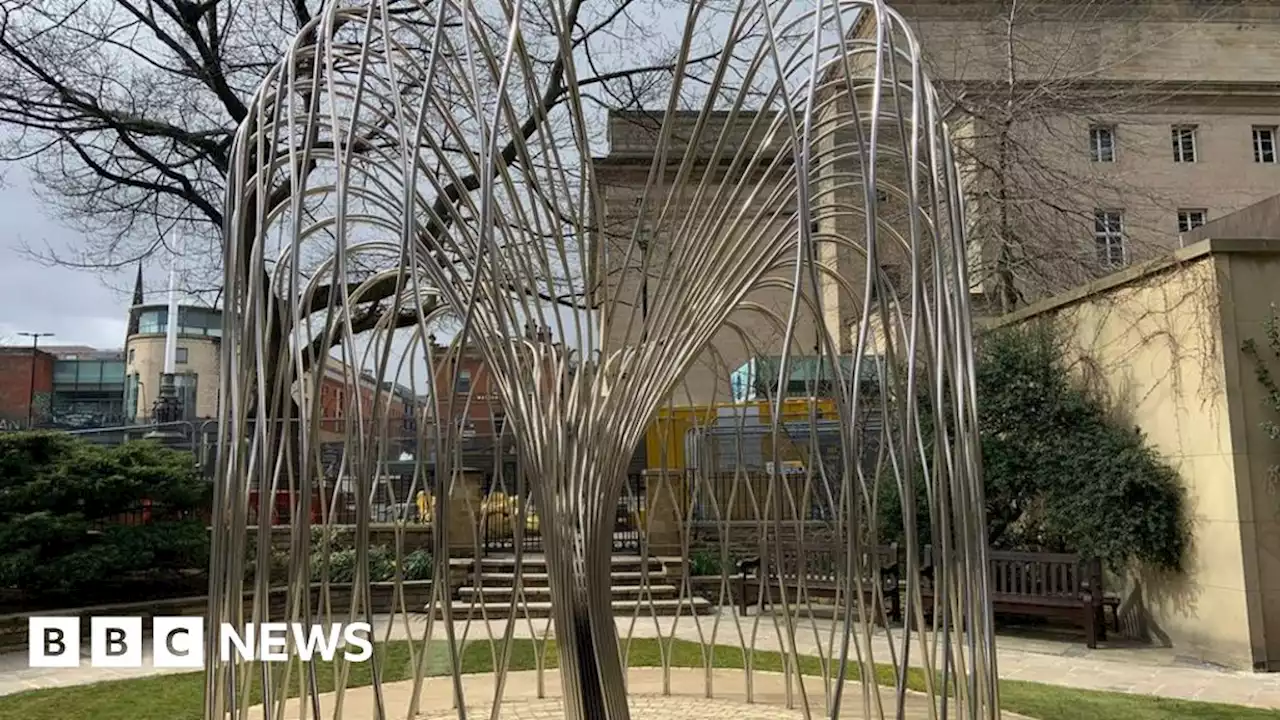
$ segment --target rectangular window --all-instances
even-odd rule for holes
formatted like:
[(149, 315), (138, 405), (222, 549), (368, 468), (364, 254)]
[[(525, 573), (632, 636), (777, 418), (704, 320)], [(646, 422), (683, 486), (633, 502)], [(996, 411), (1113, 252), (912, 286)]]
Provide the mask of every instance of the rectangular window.
[(140, 314), (139, 321), (139, 334), (160, 334), (166, 332), (167, 322), (167, 310), (149, 310)]
[(1172, 127), (1171, 138), (1174, 161), (1181, 163), (1193, 163), (1197, 161), (1196, 142), (1196, 126), (1188, 125), (1180, 125)]
[(127, 359), (129, 363), (133, 363), (135, 358), (135, 348), (130, 348), (128, 351)]
[(125, 406), (124, 410), (126, 419), (132, 421), (137, 417), (138, 398), (139, 390), (139, 375), (135, 373), (129, 375), (126, 381)]
[(1178, 229), (1179, 233), (1186, 233), (1205, 224), (1207, 212), (1202, 209), (1180, 209), (1178, 212)]
[(198, 379), (195, 374), (180, 374), (174, 374), (175, 385), (182, 411), (182, 418), (188, 420), (198, 418), (197, 395)]
[(1107, 126), (1095, 126), (1090, 129), (1090, 145), (1091, 161), (1096, 162), (1105, 162), (1109, 163), (1115, 161), (1115, 131), (1113, 127)]
[(471, 374), (469, 370), (459, 370), (457, 380), (455, 387), (455, 393), (464, 394), (470, 393), (471, 389)]
[(175, 362), (178, 364), (187, 364), (189, 359), (188, 354), (188, 348), (182, 347), (178, 347), (175, 351)]
[(1276, 127), (1254, 127), (1252, 132), (1255, 163), (1273, 164), (1277, 162), (1276, 153)]
[(1099, 264), (1106, 268), (1115, 268), (1122, 267), (1127, 261), (1127, 251), (1123, 231), (1123, 221), (1122, 212), (1117, 210), (1096, 210), (1095, 215), (1095, 241), (1097, 249)]

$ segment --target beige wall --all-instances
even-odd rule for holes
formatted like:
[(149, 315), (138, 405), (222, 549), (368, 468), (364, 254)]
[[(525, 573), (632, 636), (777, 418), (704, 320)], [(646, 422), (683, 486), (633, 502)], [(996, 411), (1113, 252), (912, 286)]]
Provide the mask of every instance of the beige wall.
[[(177, 347), (188, 349), (188, 362), (174, 366), (177, 373), (191, 373), (197, 375), (197, 401), (196, 416), (202, 418), (212, 418), (217, 416), (220, 379), (220, 343), (207, 336), (188, 336), (178, 335)], [(136, 412), (139, 419), (149, 417), (159, 391), (160, 379), (163, 374), (166, 338), (163, 334), (139, 334), (128, 338), (126, 345), (126, 375), (137, 374), (140, 380)]]
[(1280, 444), (1265, 437), (1260, 424), (1266, 415), (1252, 365), (1239, 348), (1246, 337), (1258, 337), (1274, 296), (1274, 279), (1280, 271), (1280, 241), (1215, 241), (1200, 242), (1166, 259), (1138, 266), (992, 322), (1007, 325), (1048, 320), (1057, 323), (1070, 340), (1077, 370), (1102, 383), (1120, 415), (1144, 430), (1150, 443), (1179, 471), (1188, 493), (1194, 535), (1186, 576), (1174, 578), (1144, 573), (1130, 579), (1126, 600), (1127, 616), (1158, 641), (1167, 642), (1184, 655), (1240, 668), (1280, 669), (1280, 527), (1267, 469), (1280, 460)]

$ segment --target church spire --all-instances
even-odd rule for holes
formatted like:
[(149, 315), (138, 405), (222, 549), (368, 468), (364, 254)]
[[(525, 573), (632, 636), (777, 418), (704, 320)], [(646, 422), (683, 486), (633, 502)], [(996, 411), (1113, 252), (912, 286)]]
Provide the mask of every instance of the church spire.
[(143, 276), (143, 263), (140, 261), (138, 266), (132, 300), (131, 306), (129, 312), (129, 316), (127, 332), (127, 336), (131, 337), (139, 332), (140, 312), (137, 306), (143, 305), (144, 299)]

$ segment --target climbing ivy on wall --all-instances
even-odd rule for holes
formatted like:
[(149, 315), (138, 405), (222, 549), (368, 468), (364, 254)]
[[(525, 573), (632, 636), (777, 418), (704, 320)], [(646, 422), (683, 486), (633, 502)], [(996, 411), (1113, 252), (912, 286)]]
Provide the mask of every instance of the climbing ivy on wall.
[[(1180, 570), (1190, 536), (1184, 491), (1178, 473), (1151, 448), (1139, 429), (1118, 419), (1102, 395), (1085, 386), (1067, 365), (1057, 332), (1046, 324), (989, 331), (980, 336), (976, 350), (976, 381), (989, 542), (994, 549), (1076, 553), (1098, 558), (1117, 571), (1136, 562), (1166, 570)], [(890, 492), (881, 526), (901, 534), (896, 492)], [(925, 508), (925, 497), (920, 492), (917, 508)], [(926, 440), (934, 433), (925, 423)]]
[[(1253, 359), (1255, 375), (1263, 388), (1265, 395), (1262, 399), (1264, 406), (1280, 414), (1280, 388), (1271, 370), (1270, 363), (1280, 361), (1280, 314), (1273, 303), (1269, 316), (1263, 325), (1266, 342), (1266, 351), (1259, 348), (1257, 341), (1252, 338), (1245, 340), (1242, 346), (1243, 351)], [(1280, 440), (1280, 425), (1271, 418), (1263, 418), (1261, 426), (1272, 440)], [(1280, 466), (1272, 465), (1270, 469), (1270, 479), (1273, 484), (1280, 475)]]

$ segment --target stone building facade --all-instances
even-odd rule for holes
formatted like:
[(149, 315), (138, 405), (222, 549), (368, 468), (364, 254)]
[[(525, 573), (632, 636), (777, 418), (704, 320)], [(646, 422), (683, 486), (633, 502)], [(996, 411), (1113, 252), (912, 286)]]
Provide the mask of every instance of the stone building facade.
[[(731, 119), (727, 113), (713, 113), (699, 135), (699, 153), (682, 182), (676, 179), (699, 116), (697, 112), (679, 113), (672, 124), (665, 171), (645, 193), (655, 160), (661, 126), (661, 114), (642, 112), (611, 112), (608, 123), (610, 153), (593, 161), (593, 173), (605, 213), (593, 239), (597, 261), (597, 292), (603, 324), (611, 342), (639, 346), (652, 341), (643, 328), (645, 318), (658, 311), (658, 296), (676, 275), (670, 268), (682, 258), (677, 238), (701, 232), (756, 234), (745, 242), (753, 243), (798, 232), (794, 182), (786, 182), (789, 162), (766, 140), (772, 120), (747, 113)], [(729, 402), (731, 373), (753, 356), (780, 353), (784, 336), (783, 326), (791, 303), (791, 272), (767, 273), (773, 284), (750, 291), (705, 351), (697, 357), (670, 399), (677, 405)], [(802, 306), (793, 339), (800, 352), (812, 352), (816, 339), (814, 314)], [(725, 149), (712, 165), (716, 142), (727, 126)], [(732, 168), (728, 159), (743, 152), (751, 160)], [(724, 267), (749, 259), (724, 257)]]
[[(1181, 245), (1180, 234), (1274, 194), (1280, 178), (1280, 4), (1263, 0), (1163, 0), (1095, 2), (1072, 0), (896, 0), (893, 5), (917, 33), (928, 73), (937, 84), (957, 142), (967, 187), (975, 282), (991, 313), (1009, 309), (998, 295), (1006, 286), (1016, 289), (1016, 304), (1025, 304), (1137, 262), (1164, 255)], [(874, 28), (867, 22), (854, 35), (869, 38)]]

